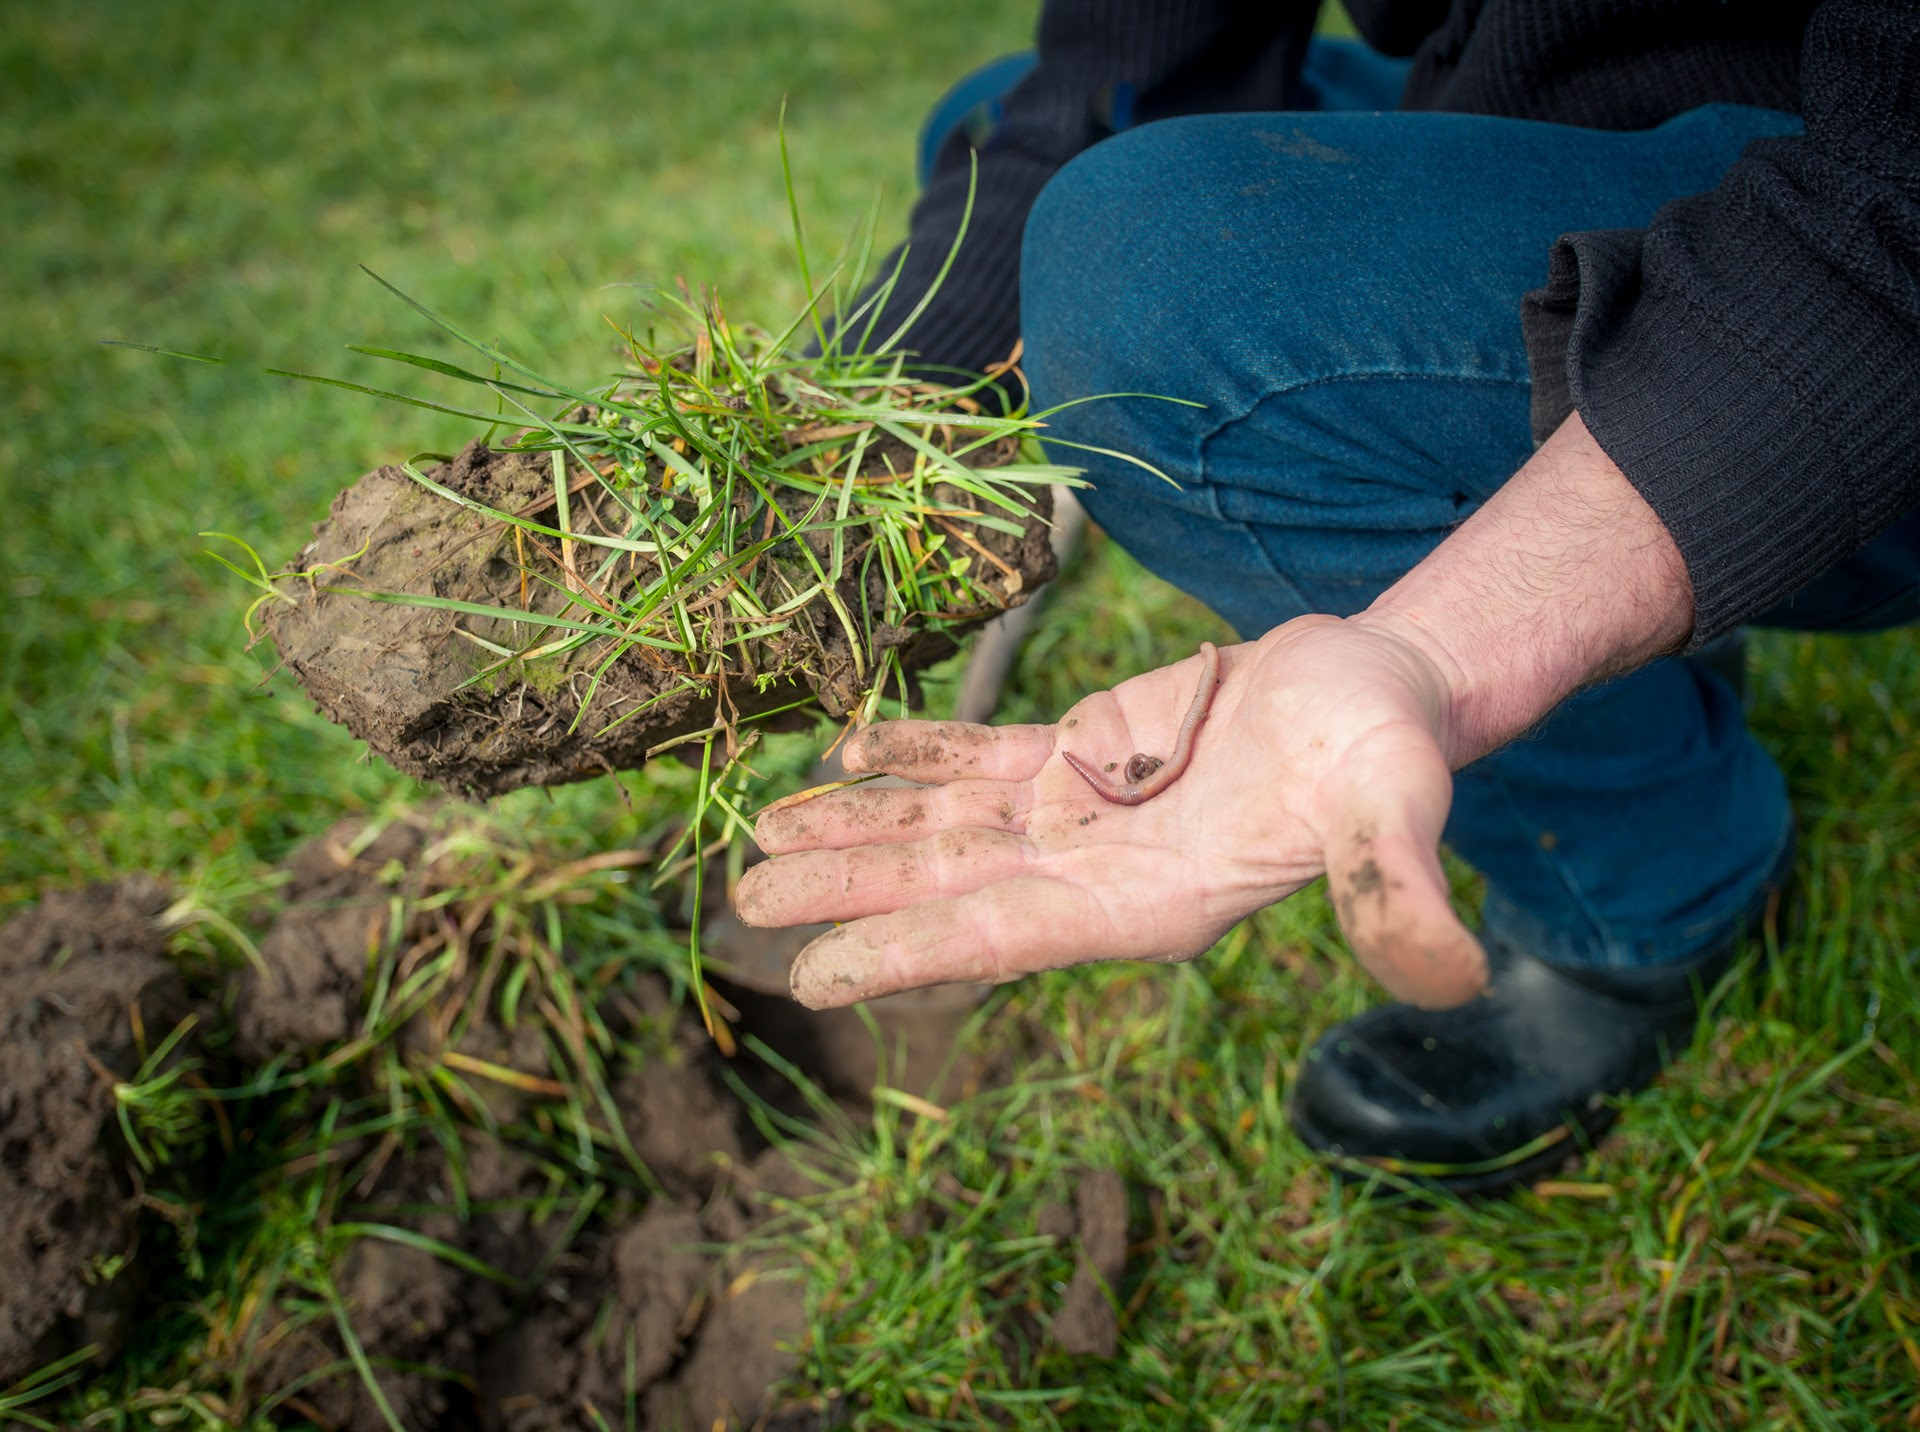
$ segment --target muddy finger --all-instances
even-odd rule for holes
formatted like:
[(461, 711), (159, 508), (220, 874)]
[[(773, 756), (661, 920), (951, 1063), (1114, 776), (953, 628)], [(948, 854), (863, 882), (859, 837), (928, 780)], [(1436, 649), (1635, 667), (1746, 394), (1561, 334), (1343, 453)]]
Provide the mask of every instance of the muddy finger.
[(1066, 881), (1027, 877), (1005, 881), (958, 898), (930, 901), (902, 911), (861, 920), (829, 932), (805, 947), (789, 976), (794, 998), (811, 1009), (833, 1008), (925, 986), (961, 982), (1001, 983), (1041, 970), (1128, 952), (1116, 948), (1117, 935), (1082, 888)]
[(1329, 891), (1341, 927), (1361, 964), (1396, 998), (1424, 1008), (1448, 1008), (1463, 1003), (1483, 991), (1488, 974), (1484, 950), (1451, 909), (1447, 880), (1437, 852), (1449, 807), (1451, 781), (1437, 748), (1422, 744), (1396, 750), (1391, 785), (1376, 779), (1351, 784), (1344, 807), (1324, 841)]
[(1028, 872), (1035, 856), (1030, 843), (1021, 836), (986, 830), (948, 830), (916, 842), (838, 850), (809, 850), (777, 858), (753, 867), (742, 878), (736, 892), (736, 910), (745, 924), (767, 926), (850, 920), (898, 910), (921, 901), (955, 896)]
[(1026, 787), (998, 781), (957, 781), (949, 785), (918, 788), (861, 787), (766, 811), (755, 824), (755, 841), (769, 854), (917, 841), (944, 829), (978, 828), (1017, 833), (1024, 831), (1029, 807)]
[(843, 764), (848, 772), (884, 772), (923, 784), (942, 784), (966, 778), (1006, 781), (1029, 781), (1045, 763), (1054, 749), (1055, 728), (1047, 725), (986, 726), (960, 722), (903, 720), (877, 723), (849, 740), (843, 754)]

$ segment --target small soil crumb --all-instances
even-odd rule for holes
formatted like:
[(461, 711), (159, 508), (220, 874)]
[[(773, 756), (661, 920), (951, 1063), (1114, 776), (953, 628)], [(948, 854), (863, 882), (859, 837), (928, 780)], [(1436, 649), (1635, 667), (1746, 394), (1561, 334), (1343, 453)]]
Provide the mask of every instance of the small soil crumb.
[(414, 864), (426, 846), (430, 822), (427, 813), (415, 813), (379, 828), (354, 820), (344, 821), (298, 849), (286, 864), (290, 875), (284, 908), (259, 946), (266, 974), (252, 973), (242, 982), (235, 1016), (237, 1053), (256, 1065), (284, 1052), (306, 1051), (344, 1040), (359, 1020), (369, 950), (384, 936), (394, 884), (403, 869)]
[(706, 1238), (698, 1212), (660, 1199), (616, 1241), (613, 1251), (616, 1290), (629, 1319), (630, 1374), (636, 1386), (650, 1386), (670, 1371), (679, 1350), (682, 1325), (705, 1286), (712, 1259), (697, 1246)]
[(1118, 1354), (1118, 1323), (1114, 1305), (1124, 1269), (1127, 1225), (1127, 1194), (1123, 1179), (1111, 1169), (1090, 1170), (1076, 1188), (1075, 1208), (1081, 1255), (1051, 1326), (1052, 1337), (1068, 1354), (1112, 1359)]
[[(429, 1252), (367, 1239), (356, 1244), (336, 1276), (340, 1293), (370, 1359), (379, 1359), (376, 1377), (401, 1426), (409, 1428), (450, 1425), (451, 1416), (470, 1405), (458, 1383), (450, 1378), (393, 1370), (389, 1364), (399, 1362), (470, 1375), (475, 1365), (473, 1338), (465, 1325), (460, 1271)], [(349, 1432), (383, 1432), (388, 1425), (363, 1384), (349, 1372), (314, 1387), (308, 1401), (326, 1418), (325, 1424)], [(344, 1353), (331, 1326), (320, 1324), (329, 1334), (320, 1339), (325, 1365), (336, 1366)]]
[[(464, 508), (424, 488), (399, 467), (380, 467), (340, 495), (293, 567), (314, 576), (281, 581), (288, 602), (269, 604), (266, 627), (289, 667), (328, 718), (341, 722), (402, 771), (481, 798), (529, 785), (556, 785), (642, 765), (650, 748), (713, 725), (718, 718), (766, 713), (812, 695), (834, 718), (847, 715), (863, 697), (879, 655), (894, 648), (909, 671), (951, 652), (950, 637), (881, 625), (869, 650), (857, 654), (824, 594), (786, 616), (786, 631), (729, 647), (730, 669), (694, 676), (674, 655), (636, 646), (608, 664), (602, 641), (493, 671), (496, 650), (525, 647), (527, 624), (354, 595), (367, 592), (424, 596), (555, 616), (570, 608), (569, 578), (545, 538), (515, 537), (519, 529)], [(556, 520), (552, 455), (495, 452), (477, 442), (426, 474), (439, 485), (487, 507), (551, 525)], [(1049, 494), (1038, 489), (1035, 513), (1018, 536), (980, 527), (968, 534), (1009, 572), (1005, 605), (1018, 605), (1055, 573), (1048, 535)], [(884, 610), (882, 567), (853, 550), (837, 597), (848, 610)], [(589, 479), (570, 498), (570, 518), (578, 531), (626, 525), (620, 507)], [(792, 560), (798, 587), (812, 582), (802, 555), (776, 546), (765, 555), (770, 566)], [(971, 498), (937, 483), (931, 499), (948, 512), (972, 510)], [(650, 558), (634, 557), (608, 583), (648, 578)], [(794, 492), (795, 517), (807, 509), (804, 493)], [(806, 670), (806, 681), (766, 674)]]
[(0, 927), (0, 1388), (73, 1349), (97, 1342), (107, 1358), (118, 1350), (128, 1326), (138, 1279), (121, 1265), (136, 1243), (138, 1208), (130, 1154), (117, 1127), (114, 1083), (134, 1076), (145, 1058), (189, 1013), (187, 987), (163, 955), (164, 939), (156, 921), (167, 903), (163, 887), (143, 876), (50, 896)]
[(1063, 1241), (1073, 1236), (1077, 1225), (1072, 1208), (1064, 1202), (1052, 1201), (1041, 1206), (1037, 1212), (1035, 1222), (1036, 1235)]
[(771, 1254), (755, 1253), (729, 1259), (720, 1270), (719, 1286), (701, 1322), (696, 1342), (672, 1382), (655, 1386), (649, 1398), (649, 1426), (702, 1428), (755, 1425), (771, 1410), (770, 1393), (796, 1366), (795, 1348), (803, 1338), (806, 1322), (803, 1289), (793, 1269), (783, 1268)]

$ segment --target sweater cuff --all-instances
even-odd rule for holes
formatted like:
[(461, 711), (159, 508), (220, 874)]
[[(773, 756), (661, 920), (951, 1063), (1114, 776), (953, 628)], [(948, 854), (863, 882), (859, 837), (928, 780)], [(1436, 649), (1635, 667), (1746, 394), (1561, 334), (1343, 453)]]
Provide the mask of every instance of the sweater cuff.
[[(1676, 541), (1693, 585), (1696, 616), (1690, 651), (1760, 614), (1857, 550), (1905, 506), (1895, 474), (1908, 465), (1896, 450), (1910, 426), (1912, 369), (1897, 359), (1903, 348), (1874, 317), (1839, 298), (1827, 276), (1714, 265), (1710, 292), (1702, 296), (1661, 287), (1644, 231), (1612, 230), (1566, 235), (1555, 245), (1547, 287), (1527, 296), (1523, 318), (1535, 377), (1535, 430), (1552, 428), (1576, 407), (1594, 438), (1643, 496)], [(1742, 313), (1757, 317), (1753, 332), (1738, 324)], [(1782, 296), (1798, 293), (1807, 298), (1796, 310)]]

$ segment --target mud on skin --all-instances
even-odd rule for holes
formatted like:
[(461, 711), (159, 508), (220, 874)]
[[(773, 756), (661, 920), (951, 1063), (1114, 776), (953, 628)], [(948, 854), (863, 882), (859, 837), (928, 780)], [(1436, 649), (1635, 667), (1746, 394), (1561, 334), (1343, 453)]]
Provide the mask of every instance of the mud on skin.
[(883, 723), (870, 728), (860, 739), (857, 747), (859, 770), (893, 772), (921, 782), (962, 778), (979, 770), (983, 759), (977, 750), (969, 750), (967, 742), (957, 742), (949, 728), (970, 733), (973, 729), (957, 723), (940, 721), (903, 727), (895, 723)]

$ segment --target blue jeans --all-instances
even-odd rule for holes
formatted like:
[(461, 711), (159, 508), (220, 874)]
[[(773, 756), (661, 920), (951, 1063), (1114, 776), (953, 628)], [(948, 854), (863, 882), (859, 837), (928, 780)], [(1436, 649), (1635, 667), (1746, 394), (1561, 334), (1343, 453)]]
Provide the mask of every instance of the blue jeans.
[[(1088, 468), (1090, 514), (1149, 569), (1208, 604), (1249, 639), (1306, 612), (1354, 614), (1429, 552), (1530, 457), (1529, 375), (1519, 322), (1521, 294), (1543, 283), (1549, 246), (1564, 231), (1644, 225), (1667, 200), (1712, 187), (1750, 139), (1798, 131), (1797, 117), (1743, 106), (1705, 106), (1648, 131), (1618, 133), (1457, 114), (1333, 112), (1333, 106), (1392, 111), (1404, 69), (1350, 44), (1314, 43), (1306, 86), (1327, 108), (1312, 112), (1194, 116), (1140, 125), (1098, 145), (1067, 165), (1041, 194), (1027, 226), (1021, 280), (1025, 364), (1037, 408), (1100, 392), (1153, 393), (1198, 401), (1201, 409), (1137, 398), (1081, 404), (1052, 419), (1053, 436), (1139, 455), (1175, 478), (1174, 488), (1131, 465), (1061, 446), (1055, 459)], [(1665, 660), (1571, 699), (1531, 734), (1459, 773), (1447, 841), (1487, 877), (1486, 929), (1545, 959), (1572, 965), (1643, 966), (1688, 958), (1722, 941), (1744, 919), (1792, 845), (1791, 815), (1781, 772), (1746, 729), (1740, 703), (1722, 680), (1691, 661)], [(1779, 625), (1868, 630), (1920, 619), (1920, 512), (1782, 608)]]

